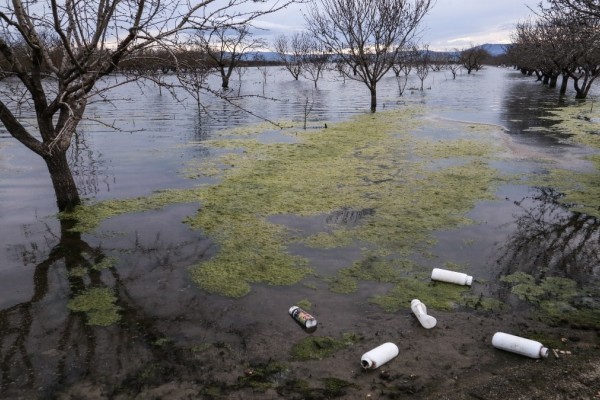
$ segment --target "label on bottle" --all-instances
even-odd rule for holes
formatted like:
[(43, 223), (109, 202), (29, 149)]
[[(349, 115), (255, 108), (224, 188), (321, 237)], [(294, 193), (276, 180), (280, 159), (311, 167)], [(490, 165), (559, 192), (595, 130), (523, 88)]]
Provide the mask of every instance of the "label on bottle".
[(289, 310), (290, 316), (299, 324), (308, 331), (312, 331), (316, 330), (317, 324), (317, 320), (310, 314), (304, 310), (299, 307), (295, 306)]

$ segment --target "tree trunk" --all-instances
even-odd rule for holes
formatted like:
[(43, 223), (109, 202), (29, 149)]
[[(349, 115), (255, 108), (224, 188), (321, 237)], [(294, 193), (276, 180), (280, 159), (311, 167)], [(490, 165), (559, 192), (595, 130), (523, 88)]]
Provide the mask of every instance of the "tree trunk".
[(563, 95), (565, 94), (567, 89), (569, 76), (567, 75), (569, 74), (563, 74), (562, 77), (561, 87), (560, 90), (560, 94)]
[(555, 73), (551, 75), (549, 82), (549, 88), (556, 88), (557, 84), (558, 76), (559, 75)]
[(374, 113), (376, 112), (377, 103), (376, 88), (377, 87), (373, 86), (370, 88), (371, 100), (371, 112)]
[(225, 75), (223, 75), (222, 78), (222, 88), (225, 89), (229, 88), (229, 77)]
[(61, 152), (51, 156), (44, 157), (54, 188), (59, 211), (67, 211), (82, 203), (71, 171), (67, 161), (66, 152)]

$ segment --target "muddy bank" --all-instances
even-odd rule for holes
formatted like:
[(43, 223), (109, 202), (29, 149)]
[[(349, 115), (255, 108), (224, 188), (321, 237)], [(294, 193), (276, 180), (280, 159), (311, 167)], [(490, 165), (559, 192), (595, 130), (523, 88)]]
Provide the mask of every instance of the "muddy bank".
[[(93, 377), (84, 377), (51, 392), (13, 390), (3, 393), (2, 398), (117, 399), (147, 398), (176, 399), (294, 399), (369, 398), (392, 399), (403, 398), (426, 399), (590, 399), (598, 397), (600, 389), (600, 352), (597, 329), (583, 330), (566, 327), (548, 327), (533, 320), (509, 313), (501, 314), (482, 312), (443, 312), (432, 310), (439, 322), (433, 330), (424, 330), (407, 309), (397, 313), (382, 313), (373, 308), (346, 303), (335, 311), (327, 311), (321, 302), (314, 305), (322, 322), (316, 332), (310, 335), (301, 330), (284, 312), (275, 315), (276, 305), (286, 296), (276, 296), (262, 310), (265, 317), (233, 326), (231, 321), (207, 321), (202, 327), (202, 337), (220, 339), (198, 343), (197, 327), (185, 322), (176, 325), (160, 322), (156, 327), (165, 334), (162, 340), (146, 340), (130, 335), (130, 354), (139, 357), (128, 359), (130, 373), (123, 375), (113, 375), (110, 370), (96, 371)], [(538, 337), (558, 352), (559, 359), (552, 352), (547, 360), (535, 360), (494, 349), (491, 345), (491, 337), (497, 329)], [(361, 354), (387, 340), (396, 343), (401, 351), (398, 357), (376, 370), (363, 370), (360, 365)], [(145, 350), (153, 353), (152, 358), (144, 354)]]

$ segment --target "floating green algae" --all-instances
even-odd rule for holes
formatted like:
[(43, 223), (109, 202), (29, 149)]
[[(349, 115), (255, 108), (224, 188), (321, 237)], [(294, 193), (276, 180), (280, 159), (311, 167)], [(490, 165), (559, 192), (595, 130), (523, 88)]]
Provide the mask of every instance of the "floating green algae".
[[(204, 230), (222, 246), (215, 258), (192, 269), (192, 277), (203, 289), (231, 296), (242, 296), (250, 290), (249, 283), (293, 284), (310, 272), (303, 259), (287, 254), (285, 248), (290, 236), (283, 227), (267, 223), (267, 216), (282, 214), (305, 216), (328, 214), (343, 209), (373, 209), (373, 213), (356, 227), (341, 227), (300, 239), (305, 243), (317, 247), (343, 247), (353, 243), (366, 243), (377, 247), (380, 254), (410, 253), (418, 243), (425, 243), (431, 230), (468, 222), (464, 215), (476, 200), (493, 197), (493, 185), (499, 181), (497, 172), (479, 159), (473, 159), (464, 164), (437, 171), (427, 171), (422, 166), (423, 162), (413, 160), (416, 149), (426, 145), (406, 134), (419, 123), (417, 110), (362, 116), (350, 122), (333, 125), (327, 129), (300, 134), (301, 142), (290, 144), (259, 144), (252, 140), (244, 142), (245, 151), (231, 154), (230, 164), (236, 167), (224, 171), (222, 182), (201, 192), (202, 211), (188, 220), (193, 227)], [(452, 148), (444, 149), (445, 157), (452, 157)]]
[[(117, 264), (117, 259), (110, 257), (103, 257), (99, 262), (95, 263), (91, 266), (91, 270), (96, 271), (101, 271), (105, 269), (113, 268)], [(85, 276), (90, 273), (90, 268), (87, 266), (82, 265), (75, 267), (71, 268), (68, 272), (69, 276), (76, 277), (80, 278)]]
[(312, 307), (312, 303), (307, 299), (303, 299), (298, 301), (294, 304), (301, 308), (307, 311), (310, 311)]
[(423, 302), (430, 310), (451, 310), (460, 307), (467, 307), (479, 310), (490, 311), (499, 311), (505, 309), (507, 306), (498, 300), (471, 293), (471, 289), (468, 287), (442, 282), (425, 281), (417, 277), (406, 277), (397, 281), (392, 289), (384, 295), (377, 295), (372, 298), (371, 302), (379, 306), (386, 311), (391, 312), (395, 312), (402, 309), (408, 309), (412, 300), (417, 298)]
[(297, 360), (305, 361), (310, 360), (319, 360), (330, 356), (340, 350), (353, 345), (362, 340), (361, 336), (351, 333), (344, 333), (340, 339), (335, 339), (328, 336), (309, 336), (294, 344), (291, 351), (292, 357)]
[(238, 381), (243, 384), (259, 390), (265, 390), (275, 386), (279, 376), (285, 373), (289, 370), (288, 366), (282, 363), (276, 362), (269, 360), (269, 362), (256, 365), (249, 365), (244, 376), (238, 377)]
[[(77, 230), (88, 231), (95, 228), (102, 220), (125, 213), (157, 209), (173, 203), (199, 202), (200, 211), (186, 220), (194, 229), (200, 230), (218, 244), (218, 252), (213, 258), (191, 268), (192, 279), (201, 287), (209, 292), (238, 297), (249, 293), (252, 284), (292, 285), (314, 272), (306, 259), (289, 253), (286, 247), (295, 241), (314, 247), (338, 248), (354, 245), (379, 256), (405, 257), (429, 247), (433, 230), (453, 227), (470, 222), (465, 216), (477, 201), (494, 198), (495, 187), (504, 179), (485, 159), (494, 153), (495, 146), (490, 135), (477, 135), (476, 129), (470, 129), (469, 134), (459, 136), (457, 143), (451, 140), (427, 141), (410, 133), (423, 126), (420, 108), (407, 108), (402, 110), (360, 116), (348, 122), (332, 124), (326, 129), (287, 132), (298, 140), (292, 143), (261, 143), (251, 138), (242, 140), (229, 131), (223, 138), (201, 143), (227, 152), (218, 155), (216, 163), (222, 166), (219, 183), (185, 190), (165, 190), (144, 198), (107, 201), (80, 207), (64, 218), (78, 219)], [(354, 226), (331, 224), (326, 231), (303, 237), (294, 236), (286, 227), (268, 222), (270, 217), (276, 215), (315, 216), (332, 214), (340, 210), (372, 210)], [(461, 161), (457, 164), (442, 168), (431, 168), (431, 158)], [(366, 277), (346, 275), (343, 279), (349, 284)]]
[[(600, 219), (600, 185), (598, 185), (600, 171), (599, 167), (597, 171), (589, 173), (578, 172), (569, 170), (559, 169), (555, 169), (549, 172), (549, 174), (535, 179), (539, 186), (545, 186), (557, 188), (564, 196), (559, 201), (566, 206), (572, 211), (583, 213)], [(595, 163), (598, 165), (597, 158)]]
[(60, 213), (59, 218), (71, 220), (76, 222), (74, 226), (71, 230), (75, 232), (89, 232), (98, 227), (101, 222), (110, 218), (129, 213), (160, 209), (168, 205), (179, 203), (186, 203), (195, 201), (195, 190), (164, 190), (155, 192), (152, 196), (130, 199), (113, 199), (91, 204), (84, 204), (76, 207), (73, 211)]
[(101, 271), (105, 269), (109, 269), (114, 267), (117, 263), (117, 259), (112, 257), (105, 257), (100, 261), (98, 262), (93, 265), (92, 269), (97, 271)]
[[(565, 195), (560, 202), (572, 210), (600, 218), (600, 185), (598, 185), (598, 176), (600, 172), (600, 154), (587, 155), (586, 159), (594, 165), (595, 171), (591, 172), (583, 172), (564, 169), (552, 169), (548, 175), (534, 179), (533, 184), (540, 186), (547, 186), (555, 188)], [(565, 107), (552, 111), (551, 116), (546, 118), (557, 122), (551, 129), (556, 132), (568, 135), (569, 139), (576, 143), (600, 150), (600, 111), (597, 106), (594, 111), (589, 104), (583, 103), (576, 106)]]
[(502, 277), (501, 281), (511, 284), (511, 291), (522, 300), (532, 303), (537, 307), (540, 313), (540, 318), (555, 323), (566, 323), (580, 327), (600, 327), (600, 309), (593, 304), (586, 304), (585, 298), (594, 299), (600, 294), (595, 286), (579, 288), (576, 282), (570, 279), (558, 277), (547, 277), (537, 280), (532, 276), (523, 272), (518, 272)]
[(353, 293), (358, 287), (358, 281), (368, 281), (388, 283), (399, 282), (404, 275), (415, 268), (415, 264), (409, 260), (397, 259), (382, 259), (372, 255), (361, 260), (357, 261), (350, 267), (339, 270), (337, 275), (329, 279), (330, 289), (336, 293)]
[(372, 300), (373, 303), (378, 305), (386, 311), (393, 312), (403, 309), (409, 308), (412, 300), (417, 298), (427, 305), (428, 309), (451, 310), (465, 303), (464, 294), (469, 291), (468, 287), (438, 282), (424, 281), (417, 277), (402, 278), (387, 294), (375, 296)]
[(547, 277), (543, 279), (538, 283), (533, 276), (522, 272), (516, 272), (516, 273), (502, 277), (501, 281), (512, 284), (512, 292), (517, 295), (520, 299), (533, 302), (539, 302), (546, 298), (551, 298), (555, 300), (562, 301), (568, 300), (574, 297), (578, 292), (576, 282), (570, 279), (557, 277)]
[(338, 378), (332, 377), (329, 377), (321, 379), (324, 385), (324, 394), (326, 398), (331, 398), (345, 396), (348, 388), (355, 388), (359, 387), (355, 384)]
[(92, 288), (84, 291), (70, 300), (67, 306), (71, 311), (86, 313), (88, 325), (103, 326), (109, 326), (119, 321), (120, 317), (119, 313), (120, 307), (115, 304), (117, 300), (113, 291), (109, 288)]
[(581, 144), (600, 149), (600, 108), (591, 106), (590, 104), (580, 103), (581, 104), (567, 106), (550, 111), (551, 115), (544, 118), (555, 122), (551, 129), (557, 132), (569, 135), (571, 141)]

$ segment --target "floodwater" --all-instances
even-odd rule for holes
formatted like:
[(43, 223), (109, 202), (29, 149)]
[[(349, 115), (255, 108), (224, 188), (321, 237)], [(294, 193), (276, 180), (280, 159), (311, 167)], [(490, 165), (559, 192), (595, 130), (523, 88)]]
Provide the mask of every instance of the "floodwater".
[[(525, 362), (520, 358), (494, 352), (489, 345), (490, 334), (498, 330), (534, 331), (545, 337), (569, 336), (583, 348), (597, 346), (593, 327), (552, 327), (532, 317), (530, 306), (513, 298), (497, 282), (500, 276), (520, 272), (568, 278), (582, 285), (599, 281), (599, 220), (565, 211), (558, 202), (559, 192), (509, 183), (498, 188), (496, 200), (479, 202), (469, 214), (476, 224), (449, 231), (434, 232), (436, 243), (430, 251), (460, 265), (466, 265), (479, 283), (474, 291), (509, 303), (512, 308), (506, 314), (465, 309), (437, 313), (438, 328), (424, 332), (408, 310), (388, 314), (367, 301), (372, 295), (385, 293), (391, 285), (366, 282), (352, 295), (332, 294), (318, 278), (286, 288), (256, 284), (248, 295), (239, 300), (206, 293), (193, 284), (187, 268), (213, 256), (217, 250), (211, 240), (181, 222), (199, 209), (199, 204), (172, 205), (157, 211), (128, 214), (105, 221), (94, 233), (85, 234), (68, 233), (58, 222), (52, 188), (43, 162), (3, 131), (0, 135), (0, 398), (135, 398), (273, 398), (392, 397), (407, 393), (425, 396), (439, 388), (457, 389), (457, 383), (474, 374), (493, 376), (495, 369)], [(234, 80), (232, 93), (265, 96), (239, 98), (234, 105), (207, 96), (203, 101), (208, 113), (199, 113), (193, 100), (182, 98), (178, 102), (157, 87), (119, 88), (114, 102), (91, 103), (87, 115), (93, 119), (83, 124), (69, 156), (82, 197), (99, 200), (146, 196), (159, 189), (190, 187), (198, 182), (188, 179), (183, 170), (189, 160), (211, 156), (215, 150), (200, 144), (220, 130), (261, 121), (246, 111), (267, 119), (303, 122), (305, 105), (313, 105), (306, 124), (312, 129), (368, 112), (368, 92), (359, 82), (343, 81), (332, 73), (319, 80), (317, 90), (309, 80), (294, 81), (282, 70), (270, 67), (266, 77), (257, 69), (247, 70), (240, 83)], [(421, 84), (411, 80), (400, 98), (395, 77), (386, 77), (379, 85), (379, 111), (421, 103), (433, 120), (451, 123), (480, 123), (500, 126), (520, 162), (497, 161), (496, 168), (516, 174), (538, 172), (547, 167), (536, 161), (540, 155), (560, 166), (585, 171), (591, 167), (582, 158), (592, 150), (568, 143), (543, 128), (551, 124), (543, 118), (551, 108), (567, 105), (574, 96), (563, 99), (531, 78), (504, 68), (487, 68), (472, 75), (459, 75), (455, 81), (448, 72), (430, 73), (423, 92), (413, 89)], [(350, 331), (363, 339), (324, 360), (300, 361), (291, 359), (290, 348), (306, 336), (286, 314), (294, 301), (309, 297), (320, 325), (316, 335), (336, 337)], [(107, 328), (88, 325), (83, 314), (69, 311), (67, 305), (74, 292), (93, 285), (112, 288), (117, 296), (121, 321)], [(385, 341), (398, 342), (402, 356), (390, 363), (387, 375), (370, 375), (360, 370), (360, 354)], [(322, 251), (304, 255), (325, 274), (352, 264), (360, 249), (339, 253)], [(82, 276), (71, 273), (74, 266), (106, 256), (117, 260), (113, 267)], [(600, 306), (597, 296), (582, 294), (580, 301), (596, 311)], [(274, 129), (258, 138), (265, 141), (289, 140)], [(445, 132), (425, 129), (420, 134), (437, 138)], [(331, 390), (329, 377), (345, 383)], [(418, 259), (423, 265), (440, 266), (430, 259)], [(209, 81), (217, 89), (219, 81)]]

